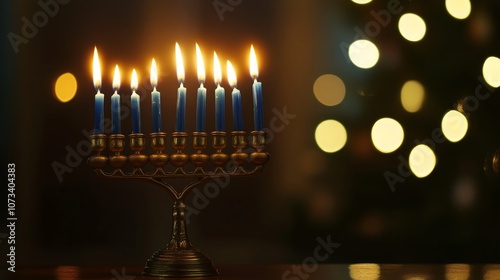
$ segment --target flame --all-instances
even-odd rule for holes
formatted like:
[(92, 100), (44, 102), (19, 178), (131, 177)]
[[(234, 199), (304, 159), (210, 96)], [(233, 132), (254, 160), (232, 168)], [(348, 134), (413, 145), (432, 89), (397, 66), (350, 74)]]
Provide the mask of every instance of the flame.
[(179, 46), (177, 42), (175, 48), (176, 57), (177, 73), (177, 75), (178, 81), (182, 84), (184, 80), (184, 68), (181, 51)]
[(255, 51), (253, 45), (251, 45), (250, 56), (250, 75), (256, 80), (259, 74), (258, 71), (257, 59), (256, 58)]
[(114, 91), (118, 91), (118, 90), (120, 87), (120, 77), (119, 68), (117, 64), (115, 67), (115, 68), (113, 80), (113, 84), (112, 84)]
[(215, 84), (219, 85), (221, 82), (222, 77), (221, 68), (216, 52), (214, 50), (214, 78)]
[(138, 86), (138, 77), (135, 69), (133, 69), (132, 73), (131, 84), (131, 88), (134, 93), (137, 90)]
[(204, 83), (206, 77), (205, 76), (205, 68), (202, 56), (201, 51), (197, 43), (196, 46), (197, 64), (197, 71), (199, 83), (202, 84)]
[(96, 46), (94, 49), (93, 66), (93, 80), (95, 88), (99, 91), (101, 87), (101, 71), (99, 59), (98, 54)]
[(150, 76), (150, 82), (153, 88), (156, 88), (157, 84), (157, 69), (155, 59), (153, 58), (152, 60)]
[(230, 61), (228, 59), (227, 64), (227, 71), (228, 81), (231, 87), (236, 88), (237, 83), (237, 79), (236, 76), (235, 71)]

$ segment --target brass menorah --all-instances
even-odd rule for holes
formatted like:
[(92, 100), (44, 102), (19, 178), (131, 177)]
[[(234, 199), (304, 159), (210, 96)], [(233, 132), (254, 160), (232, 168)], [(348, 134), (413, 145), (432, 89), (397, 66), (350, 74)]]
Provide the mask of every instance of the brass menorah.
[[(210, 133), (212, 149), (207, 153), (208, 141), (208, 132), (193, 132), (191, 136), (194, 153), (189, 155), (185, 153), (188, 142), (188, 132), (173, 132), (171, 136), (171, 142), (174, 152), (169, 154), (165, 152), (167, 148), (167, 133), (159, 132), (150, 134), (150, 145), (153, 151), (149, 156), (143, 153), (146, 146), (146, 136), (142, 133), (134, 133), (129, 135), (129, 146), (132, 152), (129, 156), (123, 154), (125, 147), (125, 134), (92, 134), (91, 143), (95, 154), (88, 159), (89, 164), (99, 176), (108, 178), (125, 179), (142, 179), (152, 182), (166, 190), (173, 199), (172, 226), (172, 236), (168, 244), (154, 253), (148, 260), (142, 274), (147, 276), (168, 277), (204, 277), (217, 276), (218, 272), (213, 263), (205, 254), (192, 246), (189, 240), (186, 226), (184, 197), (195, 187), (212, 179), (230, 176), (249, 176), (262, 170), (263, 166), (269, 159), (269, 154), (263, 151), (266, 144), (266, 135), (264, 131), (254, 131), (250, 132), (252, 151), (247, 151), (248, 141), (246, 131), (234, 131), (230, 133), (231, 145), (233, 149), (232, 153), (223, 152), (227, 146), (227, 133), (223, 131), (214, 131)], [(171, 182), (177, 178), (190, 178), (194, 181), (180, 188), (172, 186)], [(108, 142), (112, 155), (108, 156), (104, 154)]]

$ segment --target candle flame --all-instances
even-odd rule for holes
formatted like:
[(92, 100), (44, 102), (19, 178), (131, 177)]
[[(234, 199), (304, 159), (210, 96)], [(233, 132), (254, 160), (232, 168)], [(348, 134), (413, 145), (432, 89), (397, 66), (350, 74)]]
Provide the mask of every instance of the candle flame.
[(205, 82), (205, 68), (202, 56), (201, 51), (197, 43), (196, 46), (197, 64), (197, 71), (199, 83), (202, 84)]
[(156, 88), (157, 84), (157, 69), (155, 60), (153, 57), (151, 67), (150, 79), (150, 82), (153, 88)]
[(179, 46), (177, 42), (175, 48), (176, 57), (177, 73), (177, 75), (178, 81), (182, 84), (184, 80), (184, 68), (181, 51)]
[(115, 67), (115, 68), (113, 80), (113, 84), (112, 84), (114, 91), (118, 91), (120, 87), (120, 77), (119, 68), (117, 64)]
[(93, 80), (95, 88), (99, 91), (101, 87), (101, 71), (98, 54), (96, 46), (94, 49), (93, 66)]
[(137, 90), (138, 86), (138, 77), (135, 69), (133, 69), (132, 73), (131, 84), (131, 88), (134, 93)]
[(255, 51), (253, 45), (251, 45), (250, 56), (250, 75), (256, 80), (259, 74), (258, 71), (257, 59), (256, 58)]
[(215, 84), (219, 85), (221, 82), (222, 77), (221, 68), (216, 52), (214, 50), (214, 78)]
[(227, 64), (227, 71), (228, 81), (231, 87), (236, 88), (237, 82), (236, 74), (234, 69), (230, 61), (228, 59)]

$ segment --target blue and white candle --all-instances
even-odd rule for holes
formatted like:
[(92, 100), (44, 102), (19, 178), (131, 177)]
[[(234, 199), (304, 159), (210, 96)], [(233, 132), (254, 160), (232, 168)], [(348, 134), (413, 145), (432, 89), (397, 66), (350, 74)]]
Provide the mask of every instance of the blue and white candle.
[(250, 52), (250, 74), (254, 81), (252, 88), (253, 99), (254, 109), (254, 131), (260, 131), (264, 129), (263, 103), (262, 88), (262, 84), (257, 81), (258, 73), (258, 69), (256, 57), (254, 49), (252, 44)]
[(230, 85), (233, 89), (232, 94), (232, 99), (233, 121), (233, 131), (243, 131), (243, 120), (242, 109), (241, 92), (237, 88), (237, 80), (235, 71), (230, 61), (227, 61), (227, 71), (228, 81)]
[(200, 48), (196, 43), (197, 63), (197, 68), (198, 80), (201, 86), (198, 88), (197, 95), (196, 118), (196, 132), (205, 132), (206, 128), (206, 88), (204, 87), (205, 77), (205, 69), (203, 60)]
[(111, 97), (111, 106), (112, 128), (112, 134), (121, 134), (121, 123), (120, 100), (120, 96), (118, 93), (118, 91), (120, 87), (120, 79), (119, 68), (117, 64), (115, 67), (113, 82), (113, 87), (114, 93)]
[(225, 90), (220, 85), (222, 77), (221, 68), (218, 58), (216, 53), (214, 51), (214, 80), (217, 87), (215, 90), (215, 131), (225, 131)]
[(94, 127), (93, 134), (99, 134), (104, 133), (103, 129), (104, 125), (104, 94), (100, 93), (101, 85), (101, 74), (100, 65), (97, 50), (95, 46), (94, 52), (93, 63), (93, 78), (94, 86), (97, 92), (95, 95), (95, 99), (94, 122)]
[(133, 69), (131, 83), (132, 94), (131, 97), (132, 122), (132, 133), (141, 133), (141, 125), (140, 104), (140, 97), (136, 92), (136, 91), (138, 87), (138, 79), (137, 74), (135, 69)]
[(155, 59), (153, 58), (152, 60), (150, 78), (150, 82), (153, 89), (151, 93), (152, 107), (152, 131), (155, 132), (161, 132), (162, 128), (161, 104), (161, 97), (160, 92), (156, 91), (157, 81), (157, 71)]
[(180, 85), (177, 92), (177, 102), (176, 121), (175, 132), (185, 132), (185, 122), (186, 100), (186, 89), (183, 85), (184, 79), (184, 69), (181, 51), (177, 42), (175, 48), (176, 52), (176, 56), (177, 76)]

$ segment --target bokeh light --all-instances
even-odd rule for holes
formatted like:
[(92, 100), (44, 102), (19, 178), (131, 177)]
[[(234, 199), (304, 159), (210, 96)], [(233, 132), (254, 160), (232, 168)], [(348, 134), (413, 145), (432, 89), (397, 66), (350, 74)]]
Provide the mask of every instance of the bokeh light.
[(351, 60), (357, 67), (365, 69), (371, 68), (378, 62), (379, 56), (379, 51), (375, 44), (370, 41), (363, 39), (354, 42), (350, 45), (349, 50), (349, 56)]
[(344, 126), (339, 122), (335, 120), (325, 120), (318, 125), (315, 132), (315, 139), (317, 144), (322, 151), (329, 153), (333, 153), (343, 148), (347, 140), (347, 132)]
[(427, 176), (432, 172), (435, 167), (436, 163), (436, 157), (434, 153), (431, 148), (424, 144), (420, 144), (413, 148), (409, 156), (409, 165), (411, 170), (416, 177), (423, 178)]
[(414, 113), (420, 110), (422, 106), (425, 99), (425, 90), (422, 84), (415, 80), (408, 80), (403, 86), (401, 90), (401, 102), (403, 107), (407, 112)]
[(495, 88), (499, 87), (500, 85), (500, 60), (498, 57), (490, 56), (484, 61), (482, 72), (483, 72), (483, 76), (486, 82), (491, 86)]
[(393, 119), (389, 118), (381, 118), (373, 125), (371, 133), (372, 141), (376, 149), (383, 153), (390, 153), (394, 151), (399, 148), (403, 141), (404, 137), (404, 132), (403, 128), (400, 123)]
[(380, 265), (376, 264), (366, 263), (362, 263), (358, 264), (353, 264), (349, 265), (349, 276), (354, 280), (376, 280), (380, 278)]
[(451, 142), (457, 142), (463, 139), (468, 129), (468, 120), (463, 114), (455, 110), (451, 110), (445, 114), (442, 119), (441, 125), (444, 136)]
[(470, 265), (466, 264), (446, 264), (445, 267), (445, 274), (446, 280), (468, 280), (470, 275)]
[(357, 4), (366, 4), (371, 2), (373, 0), (353, 0), (351, 1)]
[(58, 77), (56, 81), (54, 89), (55, 96), (56, 96), (58, 100), (64, 103), (68, 102), (73, 99), (76, 93), (77, 89), (77, 83), (76, 79), (73, 74), (69, 73), (65, 73)]
[(451, 16), (457, 19), (463, 19), (467, 18), (470, 15), (471, 11), (471, 4), (470, 0), (446, 0), (445, 5), (448, 12)]
[(412, 42), (416, 42), (421, 40), (425, 36), (426, 30), (426, 25), (424, 20), (419, 16), (415, 14), (411, 13), (406, 14), (402, 15), (399, 21), (398, 26), (400, 32), (403, 37), (407, 40)]
[(483, 269), (484, 269), (484, 273), (483, 278), (485, 280), (496, 280), (500, 279), (500, 265), (496, 264), (488, 264), (490, 265), (485, 265)]
[(341, 78), (335, 75), (329, 74), (325, 74), (317, 78), (313, 86), (313, 90), (314, 94), (318, 101), (324, 105), (329, 106), (334, 106), (340, 104), (343, 100), (346, 93), (346, 89), (344, 83)]

